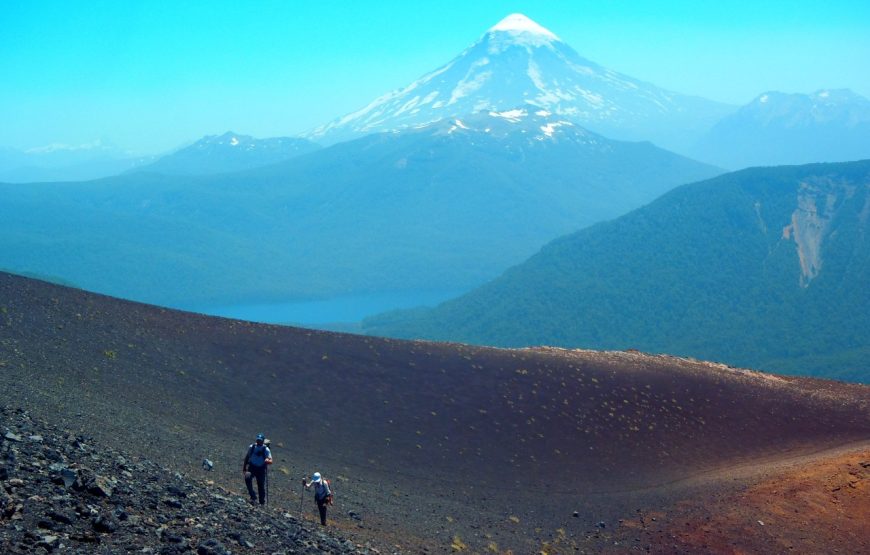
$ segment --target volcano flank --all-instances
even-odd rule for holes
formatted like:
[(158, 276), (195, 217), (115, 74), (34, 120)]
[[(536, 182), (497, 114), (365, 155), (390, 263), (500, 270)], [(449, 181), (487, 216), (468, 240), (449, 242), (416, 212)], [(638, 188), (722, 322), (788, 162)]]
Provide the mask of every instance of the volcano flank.
[[(400, 341), (256, 324), (173, 311), (0, 273), (0, 381), (6, 406), (27, 408), (33, 414), (151, 459), (196, 481), (207, 479), (242, 494), (241, 460), (255, 433), (263, 431), (272, 439), (275, 461), (269, 482), (273, 510), (299, 510), (299, 478), (317, 469), (334, 481), (337, 503), (330, 516), (332, 527), (349, 537), (408, 552), (485, 551), (524, 553), (592, 551), (721, 552), (784, 549), (785, 542), (802, 552), (862, 549), (860, 529), (870, 512), (870, 474), (862, 464), (870, 459), (870, 387), (766, 374), (689, 359), (627, 351), (604, 352), (542, 348), (508, 350), (444, 343)], [(818, 507), (836, 501), (851, 507), (849, 516)], [(817, 494), (813, 505), (787, 502), (809, 492)], [(820, 460), (832, 471), (822, 477), (808, 470)], [(841, 475), (843, 492), (832, 492), (829, 476)], [(204, 457), (214, 461), (215, 471), (207, 474), (199, 466)], [(705, 530), (707, 518), (719, 522), (719, 531)]]

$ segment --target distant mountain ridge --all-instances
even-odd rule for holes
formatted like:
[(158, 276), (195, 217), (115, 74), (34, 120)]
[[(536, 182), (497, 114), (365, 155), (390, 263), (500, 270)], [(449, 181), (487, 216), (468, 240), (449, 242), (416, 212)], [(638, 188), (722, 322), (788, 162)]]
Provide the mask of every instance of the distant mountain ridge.
[(725, 167), (735, 169), (748, 166), (850, 161), (870, 158), (870, 100), (846, 89), (834, 90), (821, 90), (811, 94), (789, 94), (773, 91), (763, 93), (735, 113), (724, 118), (709, 131), (690, 152), (694, 157)]
[(768, 370), (870, 382), (866, 361), (870, 353), (870, 186), (870, 161), (744, 170), (673, 190), (654, 202), (613, 221), (601, 223), (550, 243), (531, 259), (505, 272), (501, 277), (465, 295), (430, 310), (395, 312), (366, 320), (363, 328), (371, 334), (506, 346), (548, 345), (602, 349), (633, 349), (678, 354)]
[(667, 148), (684, 149), (723, 116), (733, 111), (733, 107), (704, 99), (671, 92), (602, 67), (582, 57), (553, 33), (521, 14), (512, 14), (491, 28), (476, 42), (447, 64), (427, 74), (404, 88), (381, 96), (362, 109), (334, 120), (305, 134), (307, 138), (328, 144), (371, 133), (406, 129), (457, 116), (461, 117), (481, 111), (504, 111), (527, 105), (530, 110), (543, 109), (576, 122), (607, 137), (626, 140), (650, 140)]
[(255, 168), (285, 161), (291, 158), (317, 150), (320, 146), (305, 139), (289, 137), (280, 137), (260, 139), (230, 131), (221, 135), (206, 136), (189, 146), (162, 157), (148, 165), (137, 168), (135, 171), (149, 171), (174, 175), (207, 175)]
[(532, 255), (543, 243), (596, 221), (613, 217), (651, 200), (676, 185), (717, 175), (721, 171), (645, 143), (612, 142), (548, 112), (521, 109), (479, 114), (394, 133), (375, 134), (253, 170), (209, 176), (174, 176), (145, 171), (90, 183), (0, 188), (5, 203), (0, 204), (0, 267), (61, 278), (98, 292), (170, 306), (216, 303), (226, 304), (316, 298), (374, 292), (468, 290)]
[(100, 140), (96, 140), (85, 144), (75, 145), (56, 143), (24, 150), (0, 146), (0, 182), (18, 183), (52, 181), (87, 180), (118, 174), (151, 162), (154, 157), (137, 155)]

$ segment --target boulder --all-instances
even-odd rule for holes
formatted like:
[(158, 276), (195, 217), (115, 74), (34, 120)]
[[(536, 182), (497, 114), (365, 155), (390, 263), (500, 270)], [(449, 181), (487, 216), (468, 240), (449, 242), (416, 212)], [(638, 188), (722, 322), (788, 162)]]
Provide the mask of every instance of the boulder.
[(17, 442), (21, 442), (22, 440), (22, 436), (15, 434), (12, 432), (7, 432), (4, 437), (7, 440)]
[(114, 518), (109, 515), (99, 515), (93, 519), (93, 527), (97, 532), (104, 533), (114, 533), (117, 529), (118, 525)]
[(197, 555), (229, 555), (230, 551), (219, 541), (213, 538), (204, 541), (199, 544), (196, 549)]
[(52, 510), (47, 515), (50, 519), (56, 522), (67, 525), (72, 524), (75, 517), (71, 514), (66, 513)]
[(64, 468), (60, 473), (58, 477), (60, 481), (64, 486), (66, 488), (73, 486), (76, 482), (78, 478), (78, 474), (75, 470)]
[(92, 482), (88, 483), (87, 489), (88, 493), (96, 496), (110, 498), (113, 492), (111, 483), (107, 478), (100, 476), (95, 476)]

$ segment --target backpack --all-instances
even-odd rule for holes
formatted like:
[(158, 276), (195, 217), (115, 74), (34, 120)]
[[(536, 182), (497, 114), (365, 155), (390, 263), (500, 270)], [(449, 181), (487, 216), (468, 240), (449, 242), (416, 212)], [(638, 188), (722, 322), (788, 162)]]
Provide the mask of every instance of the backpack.
[(330, 481), (322, 477), (322, 480), (329, 492), (323, 502), (328, 505), (333, 505), (334, 493)]
[[(255, 443), (250, 445), (245, 460), (249, 462), (254, 453), (254, 450), (259, 447)], [(263, 449), (262, 453), (265, 457), (267, 448), (270, 448), (270, 443), (271, 443), (268, 439), (264, 441), (262, 448)]]

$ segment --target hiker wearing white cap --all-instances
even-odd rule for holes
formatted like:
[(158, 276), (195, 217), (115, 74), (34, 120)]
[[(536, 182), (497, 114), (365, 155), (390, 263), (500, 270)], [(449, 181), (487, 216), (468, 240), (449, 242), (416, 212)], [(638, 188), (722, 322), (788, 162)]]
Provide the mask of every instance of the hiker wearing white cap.
[(326, 522), (327, 506), (332, 504), (333, 495), (329, 485), (329, 481), (323, 478), (319, 472), (315, 472), (312, 476), (311, 481), (308, 483), (304, 477), (302, 483), (307, 490), (314, 486), (314, 495), (320, 515), (321, 525), (325, 526)]

